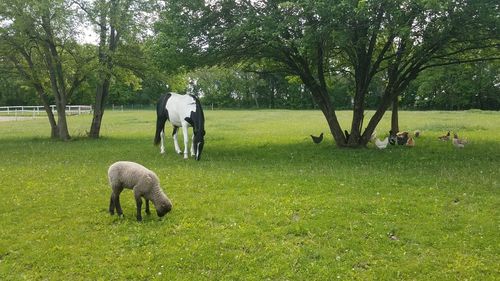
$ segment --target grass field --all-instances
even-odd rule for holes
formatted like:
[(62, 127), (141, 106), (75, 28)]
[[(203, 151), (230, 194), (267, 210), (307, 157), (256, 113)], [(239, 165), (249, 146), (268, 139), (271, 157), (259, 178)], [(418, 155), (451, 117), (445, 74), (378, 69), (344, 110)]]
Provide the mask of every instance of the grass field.
[[(0, 280), (381, 280), (500, 280), (500, 112), (400, 112), (401, 129), (423, 131), (414, 148), (394, 147), (379, 151), (370, 144), (367, 149), (338, 149), (329, 134), (320, 145), (314, 145), (308, 135), (329, 131), (320, 111), (207, 111), (205, 148), (201, 161), (187, 160), (173, 153), (173, 146), (169, 138), (166, 155), (159, 155), (159, 148), (152, 146), (156, 114), (152, 111), (109, 112), (104, 117), (101, 140), (88, 140), (83, 137), (90, 126), (90, 116), (70, 116), (69, 124), (73, 140), (69, 142), (49, 141), (49, 127), (46, 119), (0, 122)], [(160, 220), (154, 212), (141, 223), (135, 221), (135, 204), (131, 190), (125, 190), (121, 197), (124, 219), (107, 214), (110, 191), (106, 176), (108, 166), (118, 160), (137, 161), (156, 172), (174, 205), (173, 211)], [(456, 131), (471, 142), (463, 149), (455, 149), (450, 142), (437, 141), (437, 137), (448, 130)], [(376, 130), (381, 138), (390, 126), (387, 115)], [(339, 112), (339, 118), (346, 126), (350, 119), (350, 112)]]

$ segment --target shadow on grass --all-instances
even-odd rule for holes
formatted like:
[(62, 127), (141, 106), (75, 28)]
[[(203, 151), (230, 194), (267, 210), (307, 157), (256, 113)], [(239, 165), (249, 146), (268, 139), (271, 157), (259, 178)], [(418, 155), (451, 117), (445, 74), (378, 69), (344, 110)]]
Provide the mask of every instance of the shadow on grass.
[(336, 147), (334, 143), (326, 141), (320, 144), (314, 144), (308, 138), (294, 143), (275, 143), (271, 142), (249, 143), (232, 143), (226, 144), (224, 140), (206, 141), (201, 161), (196, 161), (192, 158), (183, 160), (181, 155), (176, 154), (170, 141), (166, 143), (166, 154), (160, 155), (158, 147), (153, 145), (153, 140), (140, 137), (121, 138), (111, 137), (102, 137), (98, 139), (91, 139), (82, 137), (65, 142), (48, 138), (0, 138), (0, 145), (6, 153), (32, 151), (38, 154), (41, 159), (46, 157), (47, 161), (60, 159), (58, 154), (77, 158), (81, 157), (100, 162), (108, 162), (118, 160), (126, 160), (150, 163), (159, 163), (163, 161), (171, 165), (215, 165), (215, 164), (240, 166), (255, 165), (287, 165), (291, 163), (313, 165), (352, 165), (361, 164), (370, 166), (380, 164), (387, 166), (393, 165), (397, 168), (402, 165), (409, 165), (414, 166), (415, 162), (433, 163), (433, 165), (448, 165), (450, 161), (466, 162), (475, 161), (499, 161), (500, 143), (492, 141), (475, 142), (468, 145), (463, 149), (454, 148), (451, 143), (428, 139), (418, 140), (416, 147), (394, 146), (389, 145), (387, 149), (379, 150), (369, 143), (367, 148), (352, 149)]

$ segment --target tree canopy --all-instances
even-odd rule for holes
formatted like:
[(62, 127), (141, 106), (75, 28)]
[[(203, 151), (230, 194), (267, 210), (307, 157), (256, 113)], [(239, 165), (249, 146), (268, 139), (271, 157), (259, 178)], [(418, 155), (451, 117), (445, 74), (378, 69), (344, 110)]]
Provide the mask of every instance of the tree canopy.
[[(161, 65), (169, 69), (184, 67), (188, 69), (202, 65), (229, 64), (245, 61), (265, 61), (275, 69), (297, 76), (309, 90), (324, 115), (337, 144), (341, 146), (362, 146), (367, 143), (373, 131), (392, 101), (401, 95), (423, 70), (442, 65), (496, 59), (495, 55), (484, 51), (498, 47), (498, 6), (492, 1), (406, 1), (402, 0), (340, 1), (334, 3), (328, 1), (194, 1), (173, 0), (168, 2), (157, 26), (157, 58)], [(331, 90), (328, 86), (333, 78), (343, 73), (349, 74), (354, 81), (353, 116), (350, 131), (342, 130), (335, 113), (336, 105), (330, 94)], [(383, 79), (384, 89), (375, 114), (365, 128), (363, 124), (366, 98), (375, 78)]]

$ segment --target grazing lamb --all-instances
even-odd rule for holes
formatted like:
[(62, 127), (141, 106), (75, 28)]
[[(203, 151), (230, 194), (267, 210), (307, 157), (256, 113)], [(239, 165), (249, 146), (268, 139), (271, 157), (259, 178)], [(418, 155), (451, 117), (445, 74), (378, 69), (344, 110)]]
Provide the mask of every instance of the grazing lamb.
[(120, 203), (119, 197), (124, 188), (133, 189), (137, 207), (137, 220), (142, 221), (141, 211), (142, 201), (142, 197), (144, 197), (146, 201), (146, 213), (150, 215), (149, 201), (152, 201), (156, 209), (158, 216), (162, 217), (172, 209), (172, 204), (161, 188), (159, 180), (155, 173), (141, 165), (133, 162), (123, 161), (119, 161), (111, 165), (108, 170), (109, 183), (112, 190), (110, 201), (109, 211), (111, 215), (114, 215), (115, 207), (118, 215), (121, 216), (123, 213)]

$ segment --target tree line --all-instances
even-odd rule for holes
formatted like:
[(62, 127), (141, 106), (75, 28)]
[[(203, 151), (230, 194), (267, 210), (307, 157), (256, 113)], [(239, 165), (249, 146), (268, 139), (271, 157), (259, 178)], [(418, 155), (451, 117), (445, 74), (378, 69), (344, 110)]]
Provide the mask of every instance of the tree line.
[[(211, 67), (185, 73), (176, 78), (180, 80), (177, 86), (168, 86), (168, 80), (148, 77), (138, 80), (125, 77), (117, 77), (113, 79), (106, 105), (110, 107), (114, 105), (129, 105), (154, 106), (160, 94), (170, 90), (183, 93), (187, 92), (198, 95), (206, 106), (215, 109), (313, 109), (317, 108), (308, 90), (299, 80), (292, 76), (286, 76), (279, 73), (257, 73), (246, 70), (224, 67)], [(410, 110), (466, 110), (470, 109), (493, 110), (500, 110), (500, 89), (499, 66), (497, 62), (480, 62), (456, 66), (446, 66), (439, 69), (424, 71), (401, 96), (400, 107)], [(25, 86), (23, 81), (10, 75), (3, 75), (0, 79), (0, 105), (34, 105), (40, 103), (34, 91), (29, 87)], [(330, 94), (337, 102), (339, 109), (347, 110), (352, 108), (353, 85), (348, 76), (336, 80), (329, 88)], [(69, 100), (69, 104), (94, 104), (95, 85), (86, 81)], [(368, 109), (375, 109), (378, 101), (382, 95), (381, 88), (374, 85), (368, 94), (366, 103)], [(56, 102), (49, 96), (50, 104)]]
[[(493, 110), (500, 109), (498, 6), (491, 0), (437, 1), (412, 0), (330, 1), (207, 1), (57, 0), (5, 0), (0, 5), (0, 105), (44, 104), (53, 138), (70, 139), (64, 112), (65, 104), (92, 104), (95, 110), (88, 136), (98, 139), (105, 108), (112, 104), (153, 104), (163, 92), (172, 91), (197, 94), (206, 106), (217, 108), (262, 108), (321, 109), (338, 146), (363, 147), (387, 109), (392, 112), (392, 130), (398, 130), (398, 108), (451, 110), (475, 108)], [(342, 129), (335, 114), (338, 109), (353, 110), (353, 118), (349, 127)], [(90, 45), (81, 40), (82, 26), (88, 26), (96, 33), (96, 41)], [(376, 110), (374, 116), (364, 125), (364, 112), (368, 109)], [(57, 116), (50, 110), (49, 104), (57, 104)]]

